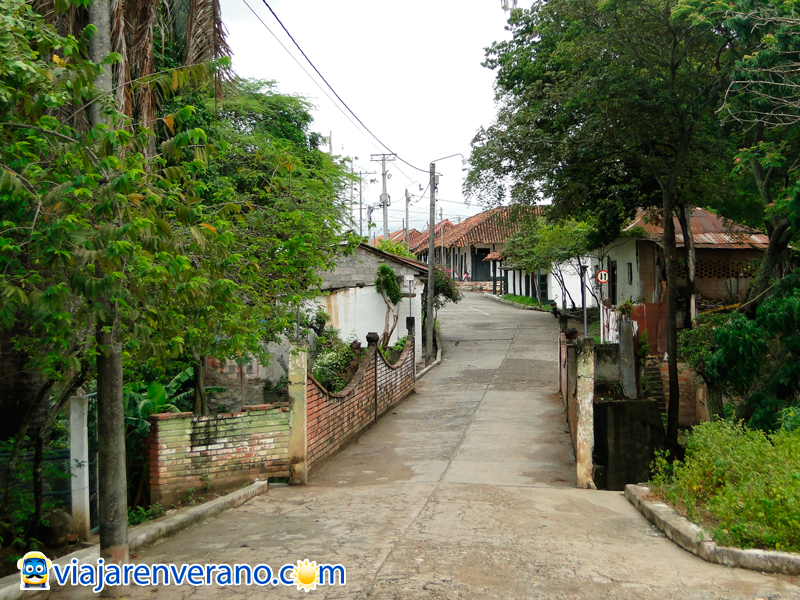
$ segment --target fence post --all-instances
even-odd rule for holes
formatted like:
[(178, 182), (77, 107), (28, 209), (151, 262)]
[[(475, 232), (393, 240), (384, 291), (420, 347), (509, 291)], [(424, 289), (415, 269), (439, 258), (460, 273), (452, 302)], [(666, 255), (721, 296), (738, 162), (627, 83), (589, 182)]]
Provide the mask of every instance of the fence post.
[(290, 478), (292, 484), (306, 484), (307, 478), (307, 346), (303, 343), (298, 343), (292, 350), (289, 361), (289, 370), (288, 374), (290, 403), (291, 408), (290, 416), (289, 462)]
[(379, 406), (378, 404), (379, 382), (379, 360), (378, 355), (380, 351), (378, 344), (380, 337), (376, 332), (369, 332), (366, 337), (369, 352), (370, 349), (374, 350), (374, 366), (373, 366), (375, 375), (374, 394), (374, 422), (377, 422), (378, 418), (378, 410)]
[(88, 431), (87, 419), (88, 411), (88, 398), (84, 396), (75, 396), (70, 399), (70, 447), (71, 497), (72, 514), (78, 535), (81, 540), (88, 540), (90, 536), (90, 505)]
[(618, 323), (619, 333), (618, 337), (619, 345), (619, 372), (623, 390), (625, 397), (629, 399), (636, 399), (638, 396), (637, 383), (637, 371), (636, 358), (634, 344), (634, 332), (633, 328), (634, 322), (627, 320), (620, 320)]
[(577, 408), (576, 460), (577, 470), (577, 488), (596, 489), (593, 479), (593, 461), (592, 457), (594, 444), (593, 417), (594, 383), (594, 341), (590, 338), (577, 341), (577, 392), (576, 396)]

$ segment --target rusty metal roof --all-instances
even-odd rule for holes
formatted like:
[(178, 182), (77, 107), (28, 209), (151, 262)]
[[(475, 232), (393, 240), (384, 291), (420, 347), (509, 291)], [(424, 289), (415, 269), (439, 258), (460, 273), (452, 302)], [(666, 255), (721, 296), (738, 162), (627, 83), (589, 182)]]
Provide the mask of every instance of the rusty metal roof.
[(484, 261), (502, 260), (502, 252), (497, 251), (499, 252), (492, 252), (487, 255), (483, 260)]
[[(691, 228), (696, 248), (715, 249), (765, 249), (769, 241), (768, 236), (752, 228), (733, 222), (707, 210), (695, 207), (692, 211), (691, 220)], [(645, 222), (645, 211), (640, 209), (635, 220), (624, 229), (629, 230), (635, 227), (641, 227), (646, 231), (649, 239), (659, 244), (663, 243), (663, 224)], [(684, 247), (684, 236), (678, 218), (673, 216), (676, 234), (676, 242), (678, 247)]]

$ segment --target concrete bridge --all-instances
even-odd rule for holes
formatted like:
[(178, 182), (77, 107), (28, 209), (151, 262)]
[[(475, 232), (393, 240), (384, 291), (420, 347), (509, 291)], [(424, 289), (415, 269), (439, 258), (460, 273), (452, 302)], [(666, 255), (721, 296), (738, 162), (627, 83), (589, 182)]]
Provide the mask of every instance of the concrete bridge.
[[(343, 587), (320, 587), (310, 595), (328, 599), (522, 599), (601, 598), (634, 600), (800, 598), (800, 590), (788, 577), (766, 575), (709, 564), (680, 549), (649, 524), (619, 492), (576, 490), (572, 448), (557, 395), (556, 322), (549, 314), (521, 310), (491, 301), (476, 293), (467, 293), (463, 302), (440, 311), (444, 342), (443, 364), (418, 381), (417, 392), (353, 444), (315, 471), (306, 487), (278, 487), (240, 507), (143, 551), (135, 560), (144, 563), (265, 563), (274, 567), (304, 559), (345, 565), (348, 583)], [(297, 598), (302, 594), (294, 588), (214, 587), (178, 587), (132, 588), (131, 597), (152, 599)], [(92, 598), (90, 591), (69, 588), (53, 592), (51, 598)]]

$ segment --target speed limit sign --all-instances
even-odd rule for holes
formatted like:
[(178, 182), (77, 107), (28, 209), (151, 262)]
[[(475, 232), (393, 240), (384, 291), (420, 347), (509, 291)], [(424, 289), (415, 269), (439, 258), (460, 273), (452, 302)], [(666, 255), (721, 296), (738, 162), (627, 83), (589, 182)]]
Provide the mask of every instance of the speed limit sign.
[(609, 275), (608, 271), (604, 270), (601, 270), (597, 272), (596, 277), (597, 281), (602, 284), (608, 283), (609, 279)]

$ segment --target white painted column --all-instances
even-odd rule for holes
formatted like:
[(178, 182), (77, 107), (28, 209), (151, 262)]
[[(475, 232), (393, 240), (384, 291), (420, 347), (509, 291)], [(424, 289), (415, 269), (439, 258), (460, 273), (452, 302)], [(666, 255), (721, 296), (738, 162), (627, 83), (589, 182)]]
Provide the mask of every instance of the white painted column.
[(89, 447), (87, 417), (88, 413), (88, 398), (84, 396), (75, 396), (70, 399), (70, 457), (71, 481), (71, 497), (72, 515), (75, 522), (77, 533), (81, 540), (88, 540), (90, 535), (90, 499), (89, 476)]

